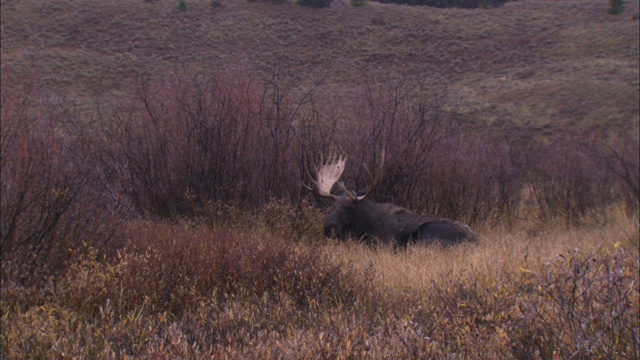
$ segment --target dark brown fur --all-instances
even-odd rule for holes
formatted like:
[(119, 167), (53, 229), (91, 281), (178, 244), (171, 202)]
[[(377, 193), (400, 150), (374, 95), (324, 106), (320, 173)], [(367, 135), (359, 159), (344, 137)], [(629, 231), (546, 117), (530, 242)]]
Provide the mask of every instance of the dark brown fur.
[(468, 226), (455, 220), (431, 217), (418, 214), (394, 204), (388, 203), (377, 203), (368, 199), (357, 200), (347, 196), (341, 196), (336, 199), (336, 204), (333, 210), (326, 219), (324, 225), (324, 232), (327, 237), (343, 239), (352, 236), (369, 241), (379, 241), (385, 243), (393, 242), (398, 245), (406, 245), (413, 242), (420, 243), (427, 243), (438, 242), (444, 245), (452, 245), (464, 242), (478, 242), (478, 237)]

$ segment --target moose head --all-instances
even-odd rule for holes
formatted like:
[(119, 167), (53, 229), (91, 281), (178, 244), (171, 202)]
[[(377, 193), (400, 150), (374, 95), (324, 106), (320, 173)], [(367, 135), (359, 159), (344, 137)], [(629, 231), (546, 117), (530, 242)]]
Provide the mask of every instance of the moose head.
[[(411, 242), (433, 242), (438, 241), (445, 246), (467, 241), (477, 242), (478, 238), (468, 226), (460, 222), (453, 220), (420, 215), (397, 205), (389, 203), (377, 203), (367, 198), (382, 178), (385, 157), (383, 152), (381, 162), (375, 176), (365, 167), (371, 180), (371, 185), (361, 194), (355, 191), (350, 190), (339, 180), (345, 169), (347, 157), (335, 154), (330, 155), (325, 162), (321, 158), (321, 166), (314, 166), (315, 178), (308, 173), (313, 186), (304, 186), (322, 197), (333, 199), (335, 203), (333, 210), (326, 218), (324, 224), (324, 235), (331, 238), (345, 239), (351, 235), (361, 239), (372, 239), (383, 242), (392, 242), (398, 244), (405, 245)], [(331, 190), (337, 184), (342, 191), (340, 195), (331, 194)]]

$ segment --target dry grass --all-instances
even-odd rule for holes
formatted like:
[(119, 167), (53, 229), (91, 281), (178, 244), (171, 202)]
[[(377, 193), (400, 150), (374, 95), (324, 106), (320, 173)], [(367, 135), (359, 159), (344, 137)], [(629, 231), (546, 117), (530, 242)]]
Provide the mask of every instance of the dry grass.
[(637, 223), (625, 217), (607, 227), (530, 236), (523, 232), (484, 231), (481, 245), (444, 249), (435, 247), (400, 249), (374, 248), (356, 244), (331, 244), (309, 238), (303, 243), (294, 243), (275, 235), (263, 215), (245, 215), (217, 231), (195, 223), (173, 224), (132, 221), (125, 232), (130, 244), (113, 259), (101, 259), (89, 253), (54, 283), (32, 289), (3, 279), (1, 349), (3, 358), (89, 357), (99, 359), (128, 358), (332, 358), (395, 358), (399, 357), (510, 358), (520, 359), (638, 357), (638, 246), (628, 241), (630, 233), (637, 233)]
[(628, 1), (625, 13), (615, 16), (607, 14), (607, 2), (603, 0), (575, 1), (515, 1), (488, 11), (401, 6), (371, 2), (360, 8), (336, 3), (329, 9), (317, 10), (286, 3), (278, 6), (267, 3), (249, 3), (243, 0), (203, 1), (188, 2), (187, 12), (179, 12), (175, 1), (102, 1), (95, 3), (80, 1), (8, 1), (2, 1), (2, 66), (33, 65), (55, 93), (72, 95), (82, 104), (96, 100), (103, 101), (121, 92), (126, 80), (144, 72), (158, 77), (179, 65), (194, 68), (224, 69), (238, 65), (269, 79), (275, 72), (281, 77), (293, 79), (303, 91), (320, 79), (339, 92), (366, 74), (373, 78), (392, 79), (400, 76), (422, 78), (431, 86), (445, 86), (459, 111), (479, 121), (502, 124), (506, 121), (537, 127), (557, 123), (582, 125), (623, 126), (638, 122), (638, 52), (640, 40), (637, 21), (630, 19), (638, 1)]
[(499, 228), (493, 229), (486, 229), (480, 233), (481, 241), (479, 245), (469, 244), (453, 248), (443, 248), (439, 246), (413, 246), (407, 249), (380, 248), (375, 250), (366, 245), (354, 243), (336, 244), (327, 247), (323, 250), (331, 257), (338, 261), (350, 264), (363, 272), (371, 271), (377, 275), (375, 279), (382, 285), (390, 287), (394, 291), (402, 291), (408, 289), (423, 291), (430, 289), (434, 285), (452, 281), (464, 283), (476, 278), (503, 278), (518, 277), (528, 268), (542, 268), (547, 264), (557, 260), (558, 256), (573, 252), (580, 253), (592, 253), (618, 246), (623, 246), (633, 252), (638, 250), (637, 236), (638, 230), (636, 220), (624, 216), (623, 212), (614, 211), (619, 215), (609, 224), (599, 227), (586, 227), (568, 230), (560, 225), (520, 224), (521, 230)]

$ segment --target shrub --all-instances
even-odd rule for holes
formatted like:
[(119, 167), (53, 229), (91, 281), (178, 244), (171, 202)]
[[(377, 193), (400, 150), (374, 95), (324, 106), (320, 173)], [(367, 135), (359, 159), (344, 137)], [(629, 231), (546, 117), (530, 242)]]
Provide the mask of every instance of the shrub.
[(184, 0), (180, 0), (178, 4), (178, 7), (177, 7), (179, 11), (186, 11), (187, 6), (186, 5), (185, 1)]
[(270, 197), (277, 196), (287, 201), (299, 200), (302, 189), (299, 179), (303, 173), (301, 161), (296, 155), (300, 145), (294, 135), (295, 107), (290, 98), (274, 96), (282, 90), (256, 83), (242, 74), (221, 74), (180, 72), (162, 82), (139, 81), (137, 95), (132, 97), (133, 101), (120, 107), (112, 121), (104, 121), (110, 125), (104, 138), (119, 139), (115, 142), (104, 144), (113, 172), (125, 171), (124, 177), (132, 203), (144, 213), (166, 217), (202, 215), (210, 202), (224, 202), (242, 208), (254, 208), (267, 202)]
[(117, 139), (103, 144), (103, 173), (109, 174), (112, 189), (120, 189), (140, 213), (170, 218), (207, 216), (208, 209), (222, 203), (241, 209), (255, 209), (275, 199), (287, 205), (296, 205), (312, 194), (303, 188), (307, 172), (318, 160), (321, 153), (342, 152), (349, 156), (349, 165), (342, 179), (352, 188), (361, 189), (369, 185), (370, 179), (362, 165), (372, 169), (378, 166), (382, 149), (386, 152), (385, 174), (373, 195), (379, 201), (394, 202), (420, 212), (462, 220), (472, 224), (512, 222), (520, 217), (534, 217), (546, 221), (559, 217), (568, 226), (579, 224), (588, 215), (607, 220), (600, 208), (624, 199), (631, 213), (637, 208), (638, 169), (636, 145), (629, 136), (619, 136), (604, 144), (601, 132), (588, 130), (574, 133), (558, 129), (553, 136), (543, 141), (528, 134), (504, 134), (490, 131), (471, 133), (453, 111), (446, 110), (447, 97), (421, 83), (405, 79), (388, 82), (368, 78), (359, 89), (338, 101), (328, 95), (315, 93), (313, 102), (292, 97), (290, 82), (283, 86), (274, 80), (259, 82), (234, 69), (224, 74), (177, 72), (162, 81), (140, 80), (136, 93), (109, 118), (97, 121), (107, 125), (103, 139)]
[(353, 303), (369, 290), (366, 281), (346, 267), (333, 263), (312, 248), (294, 246), (292, 242), (267, 234), (233, 233), (230, 228), (215, 232), (204, 226), (187, 228), (182, 225), (143, 222), (130, 225), (126, 235), (133, 239), (128, 248), (109, 261), (101, 260), (91, 253), (73, 266), (64, 281), (58, 284), (60, 296), (65, 304), (86, 316), (95, 317), (106, 303), (118, 304), (118, 311), (125, 313), (143, 307), (150, 313), (167, 311), (175, 315), (185, 314), (203, 300), (213, 298), (222, 304), (232, 298), (247, 300), (269, 296), (285, 295), (297, 306), (306, 309)]
[(619, 191), (615, 185), (612, 175), (602, 157), (603, 148), (595, 141), (591, 139), (595, 137), (588, 133), (574, 133), (558, 129), (548, 143), (540, 143), (534, 152), (538, 158), (530, 166), (530, 183), (533, 197), (538, 209), (538, 216), (545, 221), (554, 218), (563, 219), (567, 227), (579, 224), (589, 214), (603, 213), (601, 209), (615, 201)]
[(617, 179), (617, 187), (624, 201), (629, 214), (637, 213), (640, 202), (640, 142), (637, 141), (638, 137), (638, 132), (629, 131), (629, 132), (618, 134), (610, 139), (609, 144), (600, 145), (602, 146), (601, 156), (603, 156), (606, 167)]
[(414, 210), (437, 216), (456, 218), (473, 224), (508, 219), (519, 200), (522, 177), (511, 162), (511, 149), (500, 136), (465, 134), (455, 113), (445, 110), (446, 99), (442, 94), (428, 88), (424, 84), (407, 81), (403, 81), (390, 85), (382, 85), (372, 82), (365, 84), (360, 91), (352, 96), (355, 100), (352, 108), (357, 120), (336, 131), (344, 134), (343, 145), (351, 154), (345, 180), (353, 182), (360, 187), (367, 186), (370, 179), (361, 164), (368, 164), (369, 169), (375, 168), (382, 149), (386, 149), (386, 160), (383, 178), (373, 195), (378, 201), (395, 202)]
[(2, 280), (36, 283), (63, 270), (84, 243), (103, 251), (110, 247), (117, 248), (117, 244), (109, 244), (112, 234), (118, 229), (121, 213), (117, 195), (104, 186), (101, 169), (94, 156), (93, 142), (79, 124), (69, 104), (53, 102), (30, 74), (17, 72), (7, 75), (3, 69), (2, 94), (1, 184), (0, 251), (2, 255)]
[(466, 8), (468, 9), (496, 7), (501, 6), (509, 0), (381, 0), (382, 3), (392, 3), (414, 5), (422, 5), (441, 8)]
[(523, 353), (531, 353), (538, 351), (543, 358), (554, 356), (588, 358), (624, 357), (637, 358), (640, 334), (637, 325), (638, 303), (637, 261), (616, 245), (613, 251), (604, 248), (597, 254), (582, 254), (577, 250), (561, 255), (546, 268), (533, 276), (532, 292), (519, 303), (518, 307), (528, 321), (515, 328), (523, 341), (514, 343), (514, 348)]
[(291, 240), (304, 243), (317, 243), (322, 233), (322, 215), (319, 210), (305, 200), (295, 205), (291, 205), (275, 199), (272, 199), (261, 208), (256, 216), (265, 226), (270, 232), (279, 238)]
[(609, 0), (609, 4), (608, 13), (614, 15), (622, 13), (624, 9), (625, 0)]
[(303, 6), (306, 6), (314, 8), (325, 8), (330, 6), (333, 0), (297, 0), (297, 3)]
[(258, 82), (240, 72), (214, 73), (180, 71), (162, 81), (139, 80), (136, 91), (108, 117), (96, 121), (107, 125), (102, 139), (116, 139), (102, 145), (103, 173), (107, 173), (112, 188), (119, 189), (140, 213), (174, 219), (204, 216), (219, 203), (242, 209), (256, 209), (276, 199), (286, 205), (299, 204), (303, 198), (313, 196), (301, 186), (322, 153), (341, 152), (349, 156), (349, 164), (343, 178), (348, 187), (360, 189), (369, 185), (370, 179), (363, 165), (371, 169), (378, 167), (382, 150), (386, 153), (385, 174), (373, 195), (378, 201), (395, 202), (419, 212), (462, 220), (473, 224), (506, 222), (511, 223), (521, 217), (535, 217), (544, 221), (559, 217), (570, 227), (595, 214), (605, 220), (602, 208), (623, 199), (632, 213), (637, 206), (638, 171), (636, 146), (630, 136), (618, 136), (603, 144), (601, 131), (568, 132), (558, 129), (553, 136), (543, 141), (526, 132), (479, 131), (472, 129), (454, 112), (447, 108), (447, 98), (421, 83), (407, 80), (384, 83), (369, 78), (341, 101), (317, 90), (298, 99), (293, 98), (290, 82), (284, 87), (274, 80)]

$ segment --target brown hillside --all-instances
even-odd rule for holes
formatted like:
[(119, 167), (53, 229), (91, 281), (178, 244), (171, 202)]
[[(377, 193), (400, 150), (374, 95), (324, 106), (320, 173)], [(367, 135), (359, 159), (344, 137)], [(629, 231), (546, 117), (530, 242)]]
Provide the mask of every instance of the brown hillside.
[(604, 0), (514, 1), (501, 8), (486, 10), (441, 9), (368, 3), (362, 7), (353, 7), (337, 0), (329, 9), (310, 9), (294, 4), (251, 3), (241, 0), (187, 1), (187, 11), (179, 12), (176, 1), (115, 0), (94, 2), (75, 0), (2, 0), (2, 72), (15, 65), (33, 66), (39, 77), (47, 79), (54, 93), (75, 96), (82, 102), (118, 93), (122, 88), (123, 81), (144, 72), (160, 76), (178, 65), (196, 68), (222, 69), (238, 65), (261, 76), (269, 77), (276, 73), (291, 80), (301, 89), (324, 77), (326, 85), (338, 90), (365, 76), (386, 79), (409, 77), (421, 79), (438, 87), (445, 86), (458, 111), (498, 124), (507, 121), (538, 126), (556, 123), (576, 125), (629, 125), (638, 123), (639, 104), (639, 32), (638, 21), (631, 19), (639, 1), (628, 1), (625, 13), (614, 15), (607, 14), (608, 2)]

